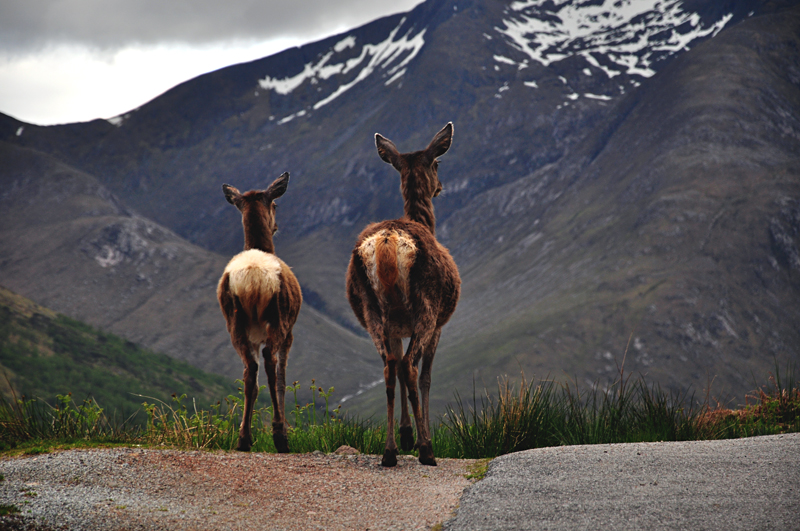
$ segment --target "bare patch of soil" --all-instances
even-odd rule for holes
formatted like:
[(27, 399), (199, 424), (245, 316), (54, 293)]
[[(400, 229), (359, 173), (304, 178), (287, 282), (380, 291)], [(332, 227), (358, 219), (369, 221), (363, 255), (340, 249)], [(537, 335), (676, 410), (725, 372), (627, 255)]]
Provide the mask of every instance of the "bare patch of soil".
[(108, 450), (80, 450), (0, 461), (0, 470), (6, 478), (0, 485), (0, 503), (17, 505), (28, 523), (60, 529), (362, 529), (427, 529), (451, 517), (462, 492), (471, 482), (465, 477), (472, 460), (439, 459), (437, 467), (424, 466), (411, 456), (400, 456), (396, 467), (387, 469), (380, 466), (380, 455), (292, 454), (287, 455), (166, 451), (135, 449)]

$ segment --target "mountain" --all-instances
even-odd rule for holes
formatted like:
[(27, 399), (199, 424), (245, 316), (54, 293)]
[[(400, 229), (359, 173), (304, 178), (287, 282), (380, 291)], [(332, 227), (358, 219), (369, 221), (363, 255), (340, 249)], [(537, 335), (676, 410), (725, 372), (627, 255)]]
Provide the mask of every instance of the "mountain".
[[(228, 257), (242, 247), (239, 216), (220, 196), (223, 181), (244, 189), (264, 186), (283, 171), (292, 172), (292, 186), (280, 202), (277, 252), (297, 273), (307, 302), (301, 315), (320, 316), (330, 327), (319, 331), (319, 345), (293, 348), (311, 367), (326, 356), (328, 333), (349, 338), (338, 362), (342, 373), (373, 359), (360, 382), (380, 382), (380, 361), (355, 321), (344, 297), (344, 274), (356, 234), (370, 221), (396, 217), (403, 213), (396, 172), (377, 158), (372, 138), (376, 131), (394, 140), (403, 152), (420, 149), (447, 120), (455, 122), (455, 140), (438, 171), (446, 191), (435, 201), (438, 238), (450, 249), (462, 273), (463, 296), (452, 322), (445, 328), (434, 367), (432, 397), (438, 408), (458, 390), (463, 394), (504, 374), (575, 379), (601, 385), (616, 374), (618, 363), (670, 389), (704, 391), (713, 379), (712, 395), (740, 398), (778, 362), (800, 359), (798, 155), (800, 60), (797, 53), (800, 10), (792, 1), (451, 1), (422, 3), (409, 13), (387, 17), (345, 33), (246, 64), (232, 66), (185, 82), (140, 108), (108, 121), (39, 128), (0, 116), (0, 141), (89, 175), (141, 220), (156, 224), (194, 250)], [(145, 312), (153, 322), (135, 324), (150, 338), (163, 334), (167, 306), (152, 306)], [(349, 402), (356, 411), (379, 411), (384, 398), (380, 385)], [(26, 271), (2, 265), (0, 271), (33, 292)], [(205, 281), (186, 285), (186, 291), (207, 297), (213, 286), (211, 267)], [(204, 351), (227, 348), (223, 335)], [(341, 388), (347, 396), (365, 388), (347, 384)], [(189, 361), (200, 356), (191, 348), (180, 355)], [(10, 235), (2, 249), (17, 245)]]
[[(459, 262), (473, 281), (465, 291), (460, 322), (450, 332), (464, 340), (452, 342), (442, 356), (454, 379), (474, 366), (460, 360), (483, 357), (483, 375), (517, 370), (522, 360), (539, 375), (555, 372), (551, 359), (558, 357), (560, 370), (587, 380), (614, 376), (624, 356), (626, 369), (644, 372), (650, 379), (677, 390), (681, 382), (691, 382), (700, 394), (712, 382), (711, 393), (745, 393), (758, 378), (763, 379), (774, 360), (798, 361), (800, 318), (797, 252), (800, 232), (799, 89), (797, 42), (800, 19), (796, 9), (790, 14), (752, 18), (723, 32), (676, 59), (619, 104), (624, 117), (596, 141), (591, 135), (572, 155), (586, 164), (578, 171), (564, 171), (563, 163), (544, 167), (525, 178), (496, 189), (448, 219), (444, 228), (459, 227), (458, 236), (451, 230), (450, 244), (464, 253)], [(485, 314), (493, 315), (479, 332), (474, 324)], [(492, 258), (468, 260), (488, 250)]]
[[(0, 215), (0, 270), (3, 285), (59, 312), (143, 346), (187, 362), (207, 372), (223, 375), (231, 382), (242, 376), (242, 363), (232, 346), (216, 298), (216, 285), (228, 259), (188, 242), (169, 230), (133, 212), (95, 178), (39, 152), (0, 142), (0, 184), (2, 188)], [(339, 385), (354, 392), (376, 380), (381, 373), (380, 361), (368, 355), (368, 341), (333, 323), (330, 319), (309, 307), (302, 313), (295, 328), (295, 342), (287, 375), (289, 381), (299, 380), (305, 387), (315, 377), (321, 386)]]

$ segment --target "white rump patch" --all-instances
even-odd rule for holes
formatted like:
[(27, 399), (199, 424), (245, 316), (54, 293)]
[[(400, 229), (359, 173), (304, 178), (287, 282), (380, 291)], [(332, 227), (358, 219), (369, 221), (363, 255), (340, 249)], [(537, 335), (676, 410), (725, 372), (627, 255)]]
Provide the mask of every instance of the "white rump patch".
[[(250, 249), (238, 254), (231, 259), (224, 271), (223, 278), (225, 274), (229, 274), (229, 287), (232, 294), (238, 297), (244, 309), (252, 319), (251, 311), (255, 307), (258, 313), (262, 312), (276, 293), (281, 289), (281, 270), (284, 263), (273, 254), (254, 249)], [(249, 340), (254, 344), (261, 344), (265, 342), (267, 337), (266, 328), (253, 323), (248, 331)]]
[(409, 272), (415, 261), (417, 250), (416, 244), (411, 236), (403, 231), (389, 230), (382, 230), (365, 239), (359, 248), (359, 254), (365, 266), (368, 277), (375, 293), (385, 295), (377, 272), (376, 245), (388, 245), (380, 240), (392, 240), (396, 245), (396, 261), (398, 272), (397, 285), (407, 301), (409, 294)]
[(280, 275), (282, 263), (275, 255), (254, 249), (250, 249), (240, 253), (233, 257), (225, 268), (225, 273), (229, 274), (230, 278), (229, 283), (232, 293), (240, 297), (247, 291), (257, 291), (263, 293), (268, 293), (270, 297), (280, 289), (281, 280)]

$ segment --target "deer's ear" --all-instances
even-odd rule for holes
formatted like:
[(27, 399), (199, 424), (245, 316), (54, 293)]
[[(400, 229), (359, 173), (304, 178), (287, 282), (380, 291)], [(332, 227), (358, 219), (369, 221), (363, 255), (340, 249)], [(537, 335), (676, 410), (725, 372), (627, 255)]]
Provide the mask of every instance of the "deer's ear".
[(398, 167), (399, 156), (399, 152), (393, 142), (384, 137), (376, 132), (375, 137), (375, 142), (379, 156), (385, 162), (390, 164), (396, 168)]
[(240, 191), (236, 188), (227, 184), (223, 184), (222, 187), (226, 200), (231, 204), (236, 205), (235, 201), (241, 197)]
[(452, 142), (454, 128), (452, 122), (448, 122), (446, 126), (435, 135), (426, 150), (431, 158), (435, 159), (446, 153), (450, 147)]
[(274, 181), (265, 192), (266, 196), (269, 200), (273, 200), (279, 198), (285, 193), (287, 189), (290, 176), (289, 172), (284, 172), (281, 176)]

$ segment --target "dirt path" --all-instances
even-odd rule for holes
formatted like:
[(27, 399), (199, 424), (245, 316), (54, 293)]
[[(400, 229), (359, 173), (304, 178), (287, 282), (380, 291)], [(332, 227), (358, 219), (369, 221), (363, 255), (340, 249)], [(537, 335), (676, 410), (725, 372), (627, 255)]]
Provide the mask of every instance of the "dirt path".
[(425, 467), (410, 457), (401, 457), (396, 468), (386, 470), (380, 466), (380, 456), (320, 454), (292, 454), (288, 455), (165, 451), (137, 449), (111, 449), (107, 450), (76, 450), (0, 461), (0, 472), (5, 478), (0, 484), (0, 505), (14, 505), (23, 511), (17, 516), (0, 518), (0, 529), (79, 529), (83, 530), (154, 529), (216, 530), (229, 529), (375, 529), (388, 530), (427, 529), (451, 517), (462, 492), (471, 483), (466, 477), (471, 460), (440, 459), (438, 467)]

